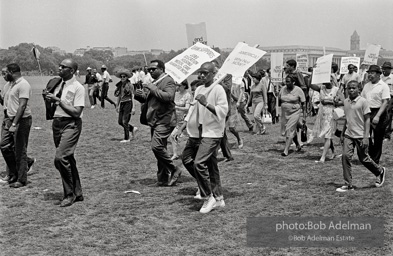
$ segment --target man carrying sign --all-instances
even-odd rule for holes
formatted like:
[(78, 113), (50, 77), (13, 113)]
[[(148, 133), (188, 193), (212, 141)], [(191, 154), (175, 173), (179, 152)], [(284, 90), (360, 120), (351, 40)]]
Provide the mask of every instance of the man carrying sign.
[(215, 73), (215, 67), (212, 63), (208, 62), (202, 65), (198, 72), (200, 79), (205, 84), (198, 87), (195, 92), (195, 100), (197, 103), (190, 108), (183, 125), (179, 129), (176, 136), (180, 136), (186, 127), (189, 137), (184, 150), (182, 154), (183, 158), (182, 160), (184, 165), (189, 172), (197, 181), (201, 198), (205, 200), (204, 204), (200, 210), (201, 213), (208, 213), (213, 209), (219, 207), (224, 207), (225, 203), (223, 199), (220, 177), (217, 161), (217, 150), (224, 133), (226, 116), (228, 111), (228, 103), (225, 91), (221, 85), (212, 83)]
[(344, 94), (345, 95), (347, 95), (346, 91), (346, 87), (350, 80), (351, 81), (356, 81), (360, 83), (361, 81), (361, 77), (355, 71), (355, 65), (351, 64), (349, 64), (348, 67), (348, 73), (344, 75), (341, 81), (341, 87)]

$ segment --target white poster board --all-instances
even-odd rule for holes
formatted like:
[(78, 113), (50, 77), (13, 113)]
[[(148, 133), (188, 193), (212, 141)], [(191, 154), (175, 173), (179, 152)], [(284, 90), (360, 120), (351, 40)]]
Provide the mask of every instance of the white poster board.
[(281, 83), (282, 81), (283, 63), (283, 53), (273, 52), (275, 53), (271, 53), (271, 71), (270, 69), (271, 75), (271, 80), (274, 84), (274, 82)]
[(218, 79), (223, 74), (232, 74), (234, 77), (243, 76), (245, 72), (261, 58), (266, 52), (257, 48), (253, 47), (241, 42), (239, 42), (234, 49), (229, 55), (224, 62), (217, 75), (216, 76)]
[(189, 47), (197, 43), (198, 42), (207, 45), (207, 41), (206, 24), (205, 22), (201, 22), (201, 23), (190, 24), (186, 24), (186, 30), (188, 43), (188, 47)]
[(214, 51), (214, 50), (207, 46), (198, 42), (196, 44), (191, 46), (182, 53), (178, 55), (165, 64), (165, 69), (166, 73), (170, 75), (177, 83), (180, 83), (193, 73), (200, 68), (203, 63), (212, 61), (217, 58), (220, 54)]
[(341, 58), (340, 69), (340, 74), (347, 74), (348, 72), (348, 65), (351, 64), (352, 64), (358, 68), (359, 71), (360, 65), (360, 57), (343, 57)]
[(331, 68), (332, 64), (333, 54), (329, 54), (321, 57), (317, 59), (316, 63), (316, 67), (313, 70), (312, 80), (312, 84), (330, 83)]
[(378, 58), (380, 49), (381, 49), (381, 45), (368, 44), (368, 46), (366, 50), (363, 62), (363, 64), (372, 65), (376, 65), (377, 63)]
[(296, 54), (296, 58), (297, 66), (298, 70), (304, 71), (308, 71), (308, 55), (306, 54)]

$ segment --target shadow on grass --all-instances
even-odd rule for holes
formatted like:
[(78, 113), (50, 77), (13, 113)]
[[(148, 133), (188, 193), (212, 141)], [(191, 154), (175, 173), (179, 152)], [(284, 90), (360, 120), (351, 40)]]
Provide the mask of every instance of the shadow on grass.
[(59, 192), (52, 192), (54, 193), (48, 192), (50, 193), (45, 193), (44, 195), (44, 199), (43, 199), (44, 201), (55, 200), (62, 200), (63, 198), (63, 193)]

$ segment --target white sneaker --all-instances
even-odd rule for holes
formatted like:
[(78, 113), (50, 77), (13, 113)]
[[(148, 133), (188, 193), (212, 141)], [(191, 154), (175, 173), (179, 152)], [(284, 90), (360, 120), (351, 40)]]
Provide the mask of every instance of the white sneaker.
[(137, 138), (135, 137), (138, 130), (137, 126), (136, 128), (135, 126), (132, 131), (132, 134), (133, 138)]
[(245, 146), (244, 145), (243, 139), (239, 139), (241, 140), (238, 142), (238, 148), (241, 149)]
[(36, 162), (37, 161), (35, 157), (33, 162), (29, 167), (27, 174), (28, 175), (33, 173), (34, 169), (34, 167), (33, 169), (34, 165)]
[(209, 213), (212, 209), (213, 211), (213, 208), (216, 202), (215, 197), (214, 199), (213, 195), (211, 195), (206, 199), (205, 200), (205, 201), (203, 205), (200, 210), (200, 213)]
[(383, 169), (383, 171), (377, 178), (377, 180), (375, 184), (376, 187), (381, 187), (385, 181), (386, 172), (386, 168), (385, 167), (381, 168)]
[(218, 208), (222, 208), (225, 207), (225, 203), (223, 199), (219, 200), (216, 200), (216, 202), (213, 207), (214, 209)]
[(93, 105), (92, 104), (91, 109), (94, 109), (95, 107), (95, 105)]
[(126, 140), (123, 140), (119, 142), (121, 143), (126, 143), (130, 142), (130, 139)]
[(343, 192), (352, 191), (355, 189), (352, 187), (350, 187), (346, 185), (345, 185), (341, 187), (336, 189), (337, 192)]
[(201, 200), (203, 199), (201, 196), (199, 187), (198, 189), (195, 196), (194, 195), (194, 199)]

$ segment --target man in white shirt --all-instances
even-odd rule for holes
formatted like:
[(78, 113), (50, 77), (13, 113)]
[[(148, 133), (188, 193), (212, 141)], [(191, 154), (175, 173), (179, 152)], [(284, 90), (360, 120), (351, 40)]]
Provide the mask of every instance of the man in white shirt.
[(101, 68), (102, 74), (101, 93), (101, 100), (100, 98), (102, 108), (105, 108), (105, 100), (106, 100), (110, 103), (116, 107), (116, 105), (107, 95), (109, 88), (109, 83), (111, 80), (111, 78), (107, 70), (107, 67), (104, 65), (103, 64)]
[(382, 66), (382, 71), (381, 80), (387, 84), (389, 86), (391, 98), (389, 101), (387, 108), (388, 121), (388, 125), (386, 129), (385, 135), (385, 139), (386, 139), (390, 140), (392, 131), (392, 122), (393, 110), (392, 112), (393, 104), (393, 74), (391, 74), (392, 69), (392, 65), (391, 62), (384, 62)]
[(61, 175), (64, 193), (64, 197), (59, 206), (64, 207), (70, 206), (75, 202), (84, 200), (78, 171), (74, 154), (75, 149), (82, 130), (82, 120), (83, 110), (85, 103), (85, 92), (84, 88), (77, 80), (75, 75), (78, 65), (71, 59), (64, 59), (59, 66), (59, 75), (63, 80), (55, 89), (53, 93), (46, 94), (46, 100), (53, 102), (57, 105), (55, 112), (52, 126), (54, 142), (56, 147), (55, 161), (55, 166), (59, 171)]
[(375, 163), (379, 164), (380, 158), (382, 154), (382, 148), (385, 131), (388, 124), (388, 120), (386, 110), (388, 103), (390, 99), (390, 91), (388, 85), (380, 79), (382, 72), (379, 66), (375, 65), (371, 65), (367, 72), (369, 81), (364, 87), (361, 94), (362, 97), (367, 99), (371, 111), (370, 118), (371, 122), (370, 133), (370, 146), (369, 148), (370, 156), (374, 161)]
[(4, 108), (6, 109), (5, 116), (2, 126), (1, 141), (0, 145), (1, 151), (8, 168), (9, 176), (7, 181), (11, 188), (19, 188), (27, 185), (28, 162), (27, 151), (28, 140), (32, 122), (31, 110), (29, 104), (29, 99), (31, 98), (32, 92), (30, 84), (22, 77), (19, 65), (13, 63), (8, 65), (4, 71), (3, 78), (8, 81), (4, 96)]
[(184, 165), (189, 172), (197, 181), (199, 188), (200, 198), (206, 200), (200, 210), (201, 213), (207, 213), (216, 208), (225, 206), (222, 191), (219, 171), (217, 161), (217, 151), (224, 133), (226, 116), (228, 111), (228, 103), (225, 91), (221, 85), (217, 84), (212, 87), (214, 76), (216, 72), (214, 64), (208, 62), (203, 64), (199, 70), (199, 79), (205, 83), (198, 87), (195, 92), (195, 105), (191, 106), (183, 124), (179, 129), (176, 136), (180, 136), (186, 126), (189, 138), (182, 154), (182, 160)]

